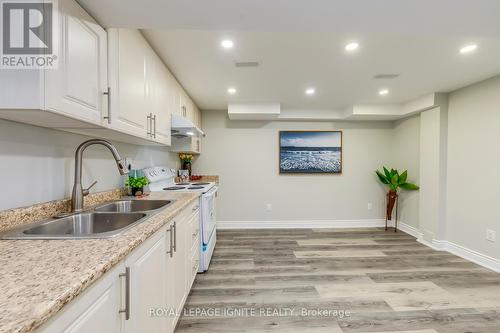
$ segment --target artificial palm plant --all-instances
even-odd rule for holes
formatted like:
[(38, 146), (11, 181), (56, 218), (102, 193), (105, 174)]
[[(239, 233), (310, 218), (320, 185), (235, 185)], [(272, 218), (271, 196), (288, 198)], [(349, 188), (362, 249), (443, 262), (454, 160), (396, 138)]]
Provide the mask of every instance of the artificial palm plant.
[(389, 187), (389, 190), (387, 194), (387, 202), (386, 219), (391, 221), (392, 217), (392, 213), (398, 194), (398, 189), (411, 190), (417, 190), (420, 188), (415, 184), (407, 182), (408, 173), (407, 170), (399, 174), (398, 170), (390, 168), (390, 172), (386, 167), (383, 167), (383, 172), (377, 170), (376, 173), (381, 182)]

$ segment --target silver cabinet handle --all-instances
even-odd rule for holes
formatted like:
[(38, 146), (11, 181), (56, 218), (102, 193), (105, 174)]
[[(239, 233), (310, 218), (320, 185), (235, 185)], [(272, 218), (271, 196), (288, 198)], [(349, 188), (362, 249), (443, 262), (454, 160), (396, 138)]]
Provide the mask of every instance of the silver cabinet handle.
[(151, 113), (147, 115), (147, 136), (150, 137), (151, 135), (151, 129), (150, 131), (151, 125)]
[(111, 124), (111, 89), (109, 86), (106, 91), (102, 92), (104, 93), (102, 94), (107, 96), (107, 108), (108, 106), (107, 115), (102, 118), (107, 120), (108, 124)]
[(177, 247), (176, 236), (176, 232), (177, 226), (176, 228), (176, 223), (174, 220), (173, 227), (173, 232), (174, 238), (173, 247), (173, 251), (176, 252)]
[(169, 251), (166, 252), (172, 259), (174, 251), (173, 246), (173, 226), (169, 226), (171, 227), (166, 231), (169, 233)]
[(153, 125), (152, 134), (153, 138), (156, 138), (156, 114), (152, 116), (152, 121)]
[(126, 267), (125, 269), (125, 273), (118, 274), (120, 278), (125, 277), (126, 290), (125, 291), (125, 309), (121, 309), (120, 308), (119, 313), (125, 313), (125, 319), (128, 320), (130, 319), (130, 267)]

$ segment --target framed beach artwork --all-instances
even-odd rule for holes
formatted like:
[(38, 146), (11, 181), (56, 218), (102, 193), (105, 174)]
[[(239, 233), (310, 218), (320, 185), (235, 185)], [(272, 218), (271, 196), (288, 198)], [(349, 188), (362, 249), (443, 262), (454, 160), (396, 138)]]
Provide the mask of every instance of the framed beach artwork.
[(342, 173), (342, 131), (279, 131), (279, 172), (285, 174), (338, 174)]

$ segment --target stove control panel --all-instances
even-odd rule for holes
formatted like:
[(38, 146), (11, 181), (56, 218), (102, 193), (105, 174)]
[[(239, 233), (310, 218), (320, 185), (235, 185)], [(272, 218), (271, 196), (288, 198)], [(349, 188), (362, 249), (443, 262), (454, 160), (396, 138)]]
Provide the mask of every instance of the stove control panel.
[(174, 178), (176, 174), (176, 171), (167, 167), (149, 167), (151, 168), (147, 168), (143, 169), (143, 173), (148, 179), (152, 183), (172, 178)]

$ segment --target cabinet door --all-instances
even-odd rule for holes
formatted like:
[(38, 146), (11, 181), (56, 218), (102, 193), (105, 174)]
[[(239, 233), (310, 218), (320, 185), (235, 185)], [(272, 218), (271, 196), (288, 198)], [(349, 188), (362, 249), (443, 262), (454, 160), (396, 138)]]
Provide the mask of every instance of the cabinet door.
[(103, 94), (107, 89), (107, 32), (95, 22), (76, 2), (69, 0), (59, 1), (59, 11), (63, 14), (59, 16), (59, 44), (60, 56), (57, 69), (45, 70), (45, 109), (70, 116), (70, 117), (92, 122), (97, 124), (101, 123), (107, 100)]
[(187, 252), (186, 265), (186, 287), (188, 293), (190, 290), (195, 277), (198, 271), (199, 263), (199, 253), (200, 249), (199, 232), (199, 210), (197, 208), (196, 213), (191, 216), (188, 222), (188, 229), (185, 235), (186, 239)]
[(201, 113), (198, 107), (194, 104), (193, 103), (194, 109), (194, 122), (197, 127), (201, 129), (202, 128), (201, 123)]
[(166, 267), (167, 275), (165, 281), (166, 295), (166, 308), (171, 311), (167, 317), (167, 333), (174, 332), (175, 326), (177, 322), (179, 313), (177, 312), (178, 308), (178, 301), (175, 299), (176, 295), (176, 287), (180, 278), (178, 273), (179, 272), (175, 270), (176, 258), (174, 258), (175, 254), (174, 249), (174, 228), (172, 223), (165, 233), (166, 240), (167, 246)]
[(45, 333), (93, 333), (97, 332), (116, 333), (122, 332), (124, 320), (124, 315), (118, 312), (122, 307), (121, 303), (122, 281), (119, 274), (124, 272), (124, 264), (119, 264), (98, 281), (89, 289), (72, 302), (41, 328), (36, 332)]
[(147, 138), (149, 130), (150, 122), (148, 116), (147, 101), (146, 62), (147, 53), (149, 46), (139, 31), (132, 29), (109, 29), (108, 33), (109, 45), (109, 73), (111, 92), (111, 106), (109, 112), (111, 119), (109, 127), (140, 137)]
[(165, 309), (166, 303), (165, 281), (166, 277), (166, 244), (164, 234), (164, 229), (154, 236), (129, 256), (125, 263), (130, 269), (130, 288), (128, 291), (130, 294), (130, 318), (125, 323), (125, 333), (132, 333), (143, 332), (154, 333), (164, 333), (166, 330), (166, 317), (150, 315), (154, 309)]
[(190, 108), (190, 102), (189, 97), (186, 93), (181, 86), (179, 86), (180, 90), (180, 114), (182, 117), (189, 118)]
[(186, 234), (186, 220), (175, 221), (174, 236), (175, 252), (170, 267), (176, 276), (172, 286), (173, 290), (172, 295), (173, 293), (174, 306), (178, 313), (181, 313), (185, 301), (187, 296), (186, 283), (186, 271), (185, 267), (186, 263), (186, 244), (184, 235)]
[(172, 92), (172, 106), (171, 110), (172, 114), (180, 116), (182, 116), (181, 95), (182, 89), (176, 80), (173, 76), (174, 75), (170, 75), (169, 80), (169, 86)]
[(148, 90), (149, 93), (148, 98), (150, 106), (149, 108), (153, 116), (152, 140), (163, 144), (170, 145), (171, 141), (171, 109), (172, 101), (171, 92), (169, 89), (169, 74), (168, 70), (160, 59), (152, 49), (148, 58), (148, 63), (147, 82), (149, 87)]

